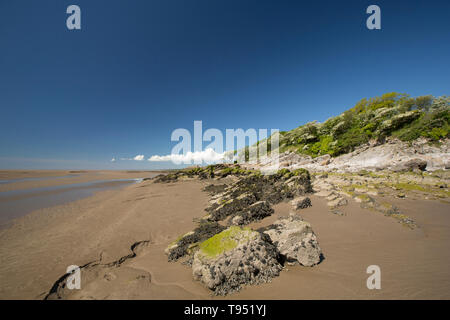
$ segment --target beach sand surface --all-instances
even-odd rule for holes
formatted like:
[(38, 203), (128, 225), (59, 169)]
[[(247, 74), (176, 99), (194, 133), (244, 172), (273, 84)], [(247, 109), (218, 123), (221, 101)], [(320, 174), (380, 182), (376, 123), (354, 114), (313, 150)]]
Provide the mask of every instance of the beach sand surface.
[[(322, 198), (311, 196), (312, 207), (299, 211), (302, 217), (311, 224), (318, 237), (325, 259), (315, 267), (288, 266), (272, 282), (256, 286), (246, 286), (241, 291), (225, 297), (215, 297), (201, 284), (193, 280), (191, 268), (178, 262), (169, 263), (163, 249), (177, 237), (195, 228), (193, 219), (203, 216), (210, 196), (200, 190), (211, 182), (194, 180), (165, 184), (155, 184), (151, 180), (117, 189), (99, 192), (90, 197), (58, 206), (38, 210), (16, 220), (13, 226), (0, 232), (0, 299), (43, 299), (57, 280), (64, 275), (68, 266), (95, 263), (96, 267), (82, 274), (81, 290), (73, 290), (67, 298), (76, 299), (450, 299), (450, 217), (447, 202), (432, 200), (394, 200), (399, 208), (413, 218), (421, 228), (412, 230), (381, 214), (360, 207), (352, 201), (342, 209), (343, 216), (332, 214)], [(368, 290), (366, 268), (371, 265), (378, 265), (381, 269), (381, 290)], [(257, 227), (269, 224), (280, 216), (287, 215), (291, 209), (288, 203), (275, 205), (275, 214), (251, 226)], [(133, 257), (131, 247), (138, 243)]]

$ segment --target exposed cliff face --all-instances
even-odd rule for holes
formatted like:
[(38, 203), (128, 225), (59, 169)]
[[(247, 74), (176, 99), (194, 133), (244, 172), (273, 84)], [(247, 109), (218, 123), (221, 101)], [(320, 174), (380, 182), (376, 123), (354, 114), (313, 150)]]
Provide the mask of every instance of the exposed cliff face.
[[(280, 132), (277, 150), (281, 167), (290, 169), (303, 168), (313, 171), (330, 171), (355, 172), (361, 170), (381, 170), (404, 171), (415, 169), (431, 171), (450, 168), (450, 96), (437, 97), (425, 96), (414, 98), (396, 92), (369, 99), (363, 99), (350, 109), (321, 123), (315, 121), (307, 123), (289, 131)], [(268, 138), (243, 150), (238, 150), (236, 157), (240, 163), (261, 149), (271, 149), (273, 142)], [(259, 165), (250, 165), (246, 168), (278, 170), (277, 162), (271, 157), (262, 157), (257, 161)]]
[[(347, 172), (357, 172), (362, 170), (375, 171), (383, 170), (398, 171), (404, 171), (417, 170), (426, 171), (445, 170), (450, 168), (450, 139), (444, 139), (440, 145), (434, 144), (430, 144), (428, 140), (423, 138), (417, 140), (411, 143), (400, 141), (399, 139), (391, 138), (382, 144), (378, 144), (372, 141), (357, 148), (352, 152), (334, 158), (329, 155), (324, 155), (316, 158), (291, 152), (286, 152), (279, 155), (279, 164), (281, 168), (293, 169), (304, 168), (314, 172), (328, 171)], [(277, 162), (272, 158), (261, 159), (260, 164), (244, 165), (244, 167), (255, 169), (268, 169), (274, 167)]]

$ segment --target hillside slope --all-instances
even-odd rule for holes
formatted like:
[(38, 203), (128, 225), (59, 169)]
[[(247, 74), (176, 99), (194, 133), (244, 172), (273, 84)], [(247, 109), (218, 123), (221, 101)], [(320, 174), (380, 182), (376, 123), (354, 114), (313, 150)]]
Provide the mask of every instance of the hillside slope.
[(322, 123), (314, 122), (309, 123), (287, 132), (281, 132), (280, 145), (280, 152), (290, 151), (315, 157), (327, 154), (331, 156), (336, 156), (353, 151), (357, 147), (373, 140), (382, 143), (389, 137), (396, 137), (403, 141), (412, 141), (422, 137), (435, 141), (449, 137), (450, 103), (450, 97), (443, 97), (435, 98), (431, 96), (424, 96), (412, 98), (404, 94), (388, 93), (382, 96), (369, 99), (363, 99), (352, 108), (337, 116), (329, 119)]
[[(282, 167), (293, 168), (303, 167), (313, 170), (337, 170), (354, 171), (368, 169), (378, 170), (387, 169), (396, 171), (417, 168), (429, 170), (447, 169), (450, 165), (449, 142), (450, 132), (450, 97), (446, 96), (442, 97), (424, 96), (413, 98), (407, 95), (393, 92), (369, 99), (363, 99), (352, 108), (335, 117), (330, 118), (322, 123), (316, 121), (308, 123), (290, 131), (280, 132), (280, 141), (279, 145), (280, 161)], [(260, 158), (260, 165), (249, 165), (253, 167), (269, 167), (273, 165), (273, 158)], [(257, 144), (263, 144), (267, 141), (261, 141)], [(239, 153), (238, 157), (242, 157), (244, 153)], [(251, 150), (257, 147), (252, 145)], [(245, 153), (248, 157), (249, 150)]]

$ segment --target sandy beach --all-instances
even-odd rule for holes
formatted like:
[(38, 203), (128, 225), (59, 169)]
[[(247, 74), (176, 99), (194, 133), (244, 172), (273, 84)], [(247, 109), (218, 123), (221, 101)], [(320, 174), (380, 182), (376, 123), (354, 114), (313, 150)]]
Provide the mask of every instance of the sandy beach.
[[(168, 262), (164, 250), (174, 239), (195, 227), (194, 219), (203, 216), (210, 196), (201, 189), (213, 181), (193, 180), (162, 184), (146, 181), (116, 189), (98, 192), (90, 197), (61, 205), (37, 210), (16, 220), (11, 227), (0, 231), (0, 299), (44, 299), (69, 265), (83, 266), (90, 263), (96, 265), (90, 272), (82, 274), (82, 290), (73, 290), (68, 299), (224, 299), (210, 295), (211, 291), (192, 279), (192, 269), (180, 263)], [(302, 210), (301, 216), (313, 226), (325, 258), (320, 264), (312, 268), (299, 266), (286, 266), (280, 276), (265, 284), (245, 287), (239, 292), (229, 295), (225, 299), (450, 299), (450, 219), (447, 201), (439, 200), (389, 199), (414, 219), (420, 227), (412, 230), (389, 218), (351, 202), (342, 210), (343, 216), (330, 213), (325, 199), (312, 195), (312, 207)], [(85, 181), (98, 179), (97, 174), (109, 179), (143, 177), (141, 172), (92, 172), (88, 174), (58, 180), (24, 181), (0, 187), (14, 189), (80, 180)], [(368, 290), (366, 286), (368, 265), (377, 265), (381, 267), (382, 290)], [(275, 214), (250, 226), (257, 227), (270, 224), (278, 217), (287, 215), (290, 210), (289, 204), (285, 202), (275, 205)], [(33, 177), (47, 175), (37, 171)], [(69, 172), (51, 173), (64, 176)]]

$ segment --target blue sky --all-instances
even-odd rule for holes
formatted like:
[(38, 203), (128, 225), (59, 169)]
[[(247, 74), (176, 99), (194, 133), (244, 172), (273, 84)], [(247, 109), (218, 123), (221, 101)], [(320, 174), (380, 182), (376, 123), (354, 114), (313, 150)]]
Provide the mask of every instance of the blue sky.
[[(178, 127), (193, 130), (193, 120), (202, 120), (204, 130), (208, 128), (274, 128), (288, 130), (313, 120), (323, 121), (351, 107), (363, 97), (370, 97), (393, 91), (409, 93), (413, 96), (430, 94), (438, 96), (450, 93), (450, 1), (333, 1), (195, 0), (65, 1), (61, 0), (43, 1), (1, 0), (0, 8), (0, 169), (21, 168), (42, 169), (147, 169), (167, 167), (168, 163), (151, 163), (147, 161), (110, 161), (112, 157), (121, 158), (169, 154), (175, 143), (170, 141), (171, 132)], [(72, 4), (80, 5), (82, 30), (70, 31), (66, 28), (66, 7)], [(366, 29), (366, 9), (372, 3), (381, 7), (382, 30)]]

